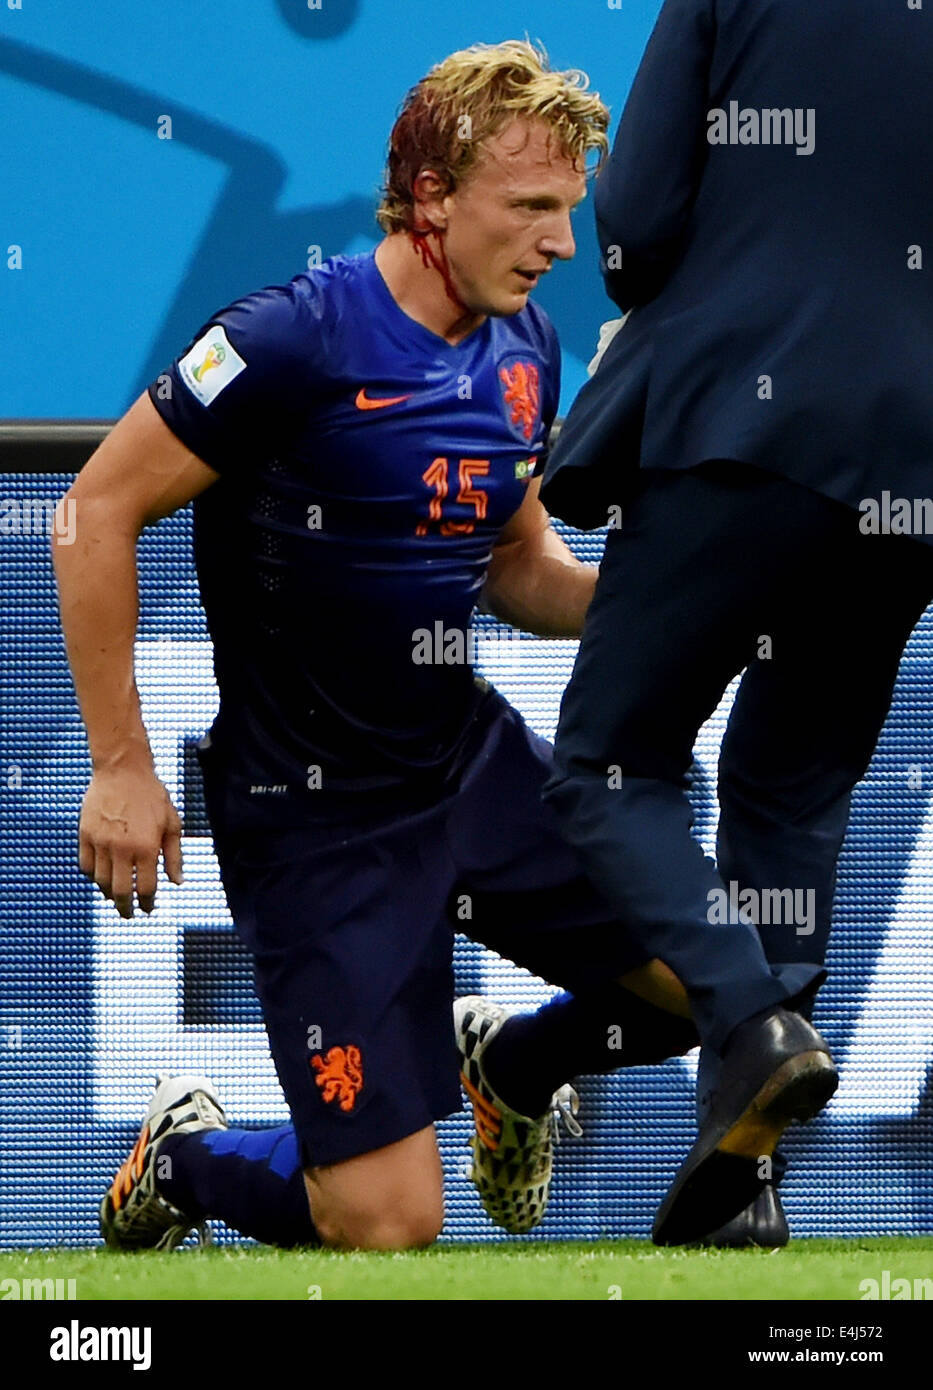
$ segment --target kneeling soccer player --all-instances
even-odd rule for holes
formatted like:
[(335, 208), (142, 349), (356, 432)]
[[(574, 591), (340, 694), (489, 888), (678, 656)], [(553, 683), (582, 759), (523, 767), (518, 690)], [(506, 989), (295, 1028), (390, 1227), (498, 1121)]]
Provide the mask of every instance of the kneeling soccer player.
[[(463, 649), (477, 600), (505, 621), (547, 637), (578, 636), (597, 578), (551, 531), (535, 480), (559, 398), (559, 351), (553, 327), (528, 295), (554, 262), (574, 255), (571, 212), (585, 194), (587, 151), (605, 151), (608, 112), (579, 74), (555, 73), (529, 44), (514, 42), (454, 53), (410, 92), (391, 136), (380, 245), (370, 255), (337, 256), (286, 284), (249, 295), (214, 316), (114, 429), (75, 482), (79, 543), (55, 553), (64, 630), (94, 764), (80, 824), (80, 865), (126, 917), (153, 908), (159, 854), (172, 881), (181, 881), (180, 820), (154, 770), (132, 671), (138, 590), (134, 548), (141, 529), (194, 499), (197, 574), (214, 650), (221, 709), (199, 752), (214, 843), (233, 920), (254, 959), (256, 986), (292, 1123), (267, 1131), (230, 1130), (209, 1081), (183, 1076), (159, 1084), (137, 1145), (101, 1204), (103, 1235), (115, 1247), (173, 1246), (208, 1215), (266, 1242), (394, 1249), (431, 1243), (443, 1224), (442, 1179), (433, 1121), (459, 1108), (456, 1035), (451, 1025), (453, 932), (458, 927), (570, 992), (527, 1019), (461, 1008), (457, 1027), (486, 1144), (476, 1148), (477, 1180), (490, 1213), (511, 1229), (528, 1229), (544, 1211), (551, 1165), (550, 1113), (573, 1074), (662, 1059), (697, 1043), (679, 983), (632, 945), (584, 877), (539, 794), (551, 770), (551, 749), (471, 667)], [(609, 1051), (608, 1029), (622, 1025), (623, 1051)]]

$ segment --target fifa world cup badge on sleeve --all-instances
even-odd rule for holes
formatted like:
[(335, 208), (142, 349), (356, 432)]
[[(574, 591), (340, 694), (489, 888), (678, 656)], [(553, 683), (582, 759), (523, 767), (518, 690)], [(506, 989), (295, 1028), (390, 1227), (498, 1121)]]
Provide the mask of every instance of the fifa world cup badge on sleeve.
[(229, 341), (222, 326), (216, 324), (202, 336), (179, 362), (179, 372), (188, 389), (205, 405), (209, 405), (223, 389), (245, 369), (246, 364)]

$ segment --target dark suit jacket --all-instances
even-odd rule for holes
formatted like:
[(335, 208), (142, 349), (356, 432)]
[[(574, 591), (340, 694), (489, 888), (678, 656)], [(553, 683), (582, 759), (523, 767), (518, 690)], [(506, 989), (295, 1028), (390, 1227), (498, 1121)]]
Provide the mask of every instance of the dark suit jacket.
[[(607, 292), (631, 316), (574, 404), (543, 475), (542, 498), (551, 512), (582, 528), (603, 524), (635, 467), (683, 469), (712, 458), (732, 459), (763, 467), (851, 505), (883, 492), (911, 498), (933, 495), (933, 3), (908, 10), (908, 0), (666, 0), (629, 97), (610, 159), (597, 181), (595, 201)], [(710, 144), (710, 111), (731, 112), (734, 133), (754, 137), (754, 122), (741, 111), (800, 110), (802, 137), (810, 120), (814, 152), (797, 155), (795, 144)], [(923, 269), (909, 267), (912, 247), (922, 249)]]

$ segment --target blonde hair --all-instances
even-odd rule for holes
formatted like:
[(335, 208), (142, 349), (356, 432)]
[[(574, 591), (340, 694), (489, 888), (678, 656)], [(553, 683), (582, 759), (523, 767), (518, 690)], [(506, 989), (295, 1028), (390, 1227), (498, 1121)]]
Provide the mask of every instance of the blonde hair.
[(598, 150), (600, 165), (608, 150), (609, 113), (598, 94), (588, 90), (589, 79), (581, 70), (553, 71), (544, 48), (527, 41), (511, 40), (496, 45), (478, 44), (452, 54), (432, 69), (406, 96), (390, 136), (382, 199), (376, 215), (380, 227), (388, 233), (412, 228), (414, 210), (413, 181), (425, 166), (439, 175), (453, 192), (477, 161), (484, 141), (498, 133), (512, 118), (539, 119), (550, 125), (563, 150), (575, 160), (583, 160), (589, 150)]

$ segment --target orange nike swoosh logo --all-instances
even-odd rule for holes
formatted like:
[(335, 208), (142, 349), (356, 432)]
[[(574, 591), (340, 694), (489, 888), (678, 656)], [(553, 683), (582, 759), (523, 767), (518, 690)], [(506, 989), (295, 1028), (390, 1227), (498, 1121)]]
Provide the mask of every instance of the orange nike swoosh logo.
[(357, 408), (361, 410), (375, 410), (402, 403), (411, 398), (411, 394), (390, 398), (371, 399), (366, 394), (366, 390), (362, 387), (357, 396), (355, 402)]

